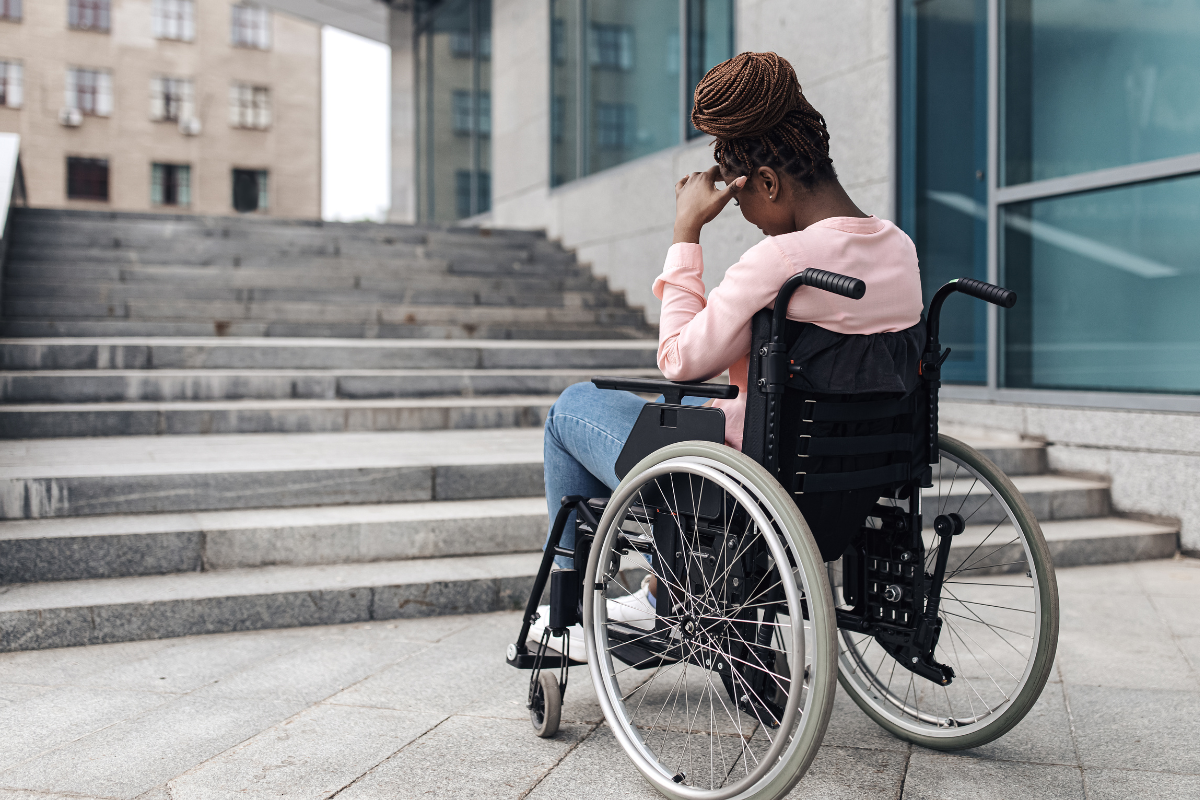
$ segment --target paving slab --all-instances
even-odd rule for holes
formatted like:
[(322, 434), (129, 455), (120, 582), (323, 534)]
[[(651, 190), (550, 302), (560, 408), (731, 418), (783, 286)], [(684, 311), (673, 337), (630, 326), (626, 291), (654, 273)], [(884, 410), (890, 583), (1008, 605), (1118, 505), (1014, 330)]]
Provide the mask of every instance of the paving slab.
[[(166, 789), (171, 800), (222, 800), (234, 796), (241, 798), (276, 798), (280, 796), (330, 797), (382, 762), (419, 736), (444, 720), (438, 715), (405, 713), (382, 709), (324, 705), (317, 705), (255, 736), (168, 782)], [(350, 749), (343, 743), (352, 739), (358, 744)]]
[(1132, 798), (1200, 798), (1200, 775), (1128, 770), (1103, 769), (1086, 771), (1085, 776), (1088, 800), (1128, 800)]
[(1079, 686), (1068, 686), (1068, 695), (1080, 757), (1084, 767), (1137, 769), (1200, 775), (1200, 749), (1195, 746), (1200, 739), (1200, 691), (1193, 687), (1181, 686), (1174, 690)]
[(518, 799), (535, 786), (591, 730), (589, 726), (571, 724), (563, 726), (555, 739), (541, 739), (529, 736), (528, 722), (470, 717), (452, 717), (361, 777), (338, 795), (339, 800), (361, 800), (365, 798), (400, 797), (458, 798), (477, 797)]
[(902, 796), (903, 800), (1007, 800), (1016, 797), (1028, 797), (1043, 800), (1085, 800), (1082, 770), (1078, 767), (980, 759), (965, 755), (946, 755), (914, 747), (910, 758)]

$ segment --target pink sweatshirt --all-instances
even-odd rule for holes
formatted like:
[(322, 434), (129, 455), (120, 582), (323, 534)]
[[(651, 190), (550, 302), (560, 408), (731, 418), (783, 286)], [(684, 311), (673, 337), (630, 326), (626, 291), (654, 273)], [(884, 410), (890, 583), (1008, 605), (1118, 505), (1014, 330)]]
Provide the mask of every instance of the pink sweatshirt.
[(772, 307), (776, 294), (786, 279), (810, 266), (863, 279), (867, 286), (865, 297), (856, 301), (810, 287), (800, 287), (793, 296), (787, 314), (790, 319), (813, 323), (837, 333), (860, 334), (901, 331), (918, 323), (923, 306), (917, 255), (911, 239), (891, 222), (873, 218), (832, 217), (813, 224), (801, 231), (767, 238), (746, 252), (705, 300), (702, 250), (699, 244), (677, 243), (669, 249), (662, 274), (653, 283), (653, 293), (662, 301), (658, 366), (667, 379), (683, 381), (707, 380), (729, 369), (730, 381), (740, 388), (739, 398), (714, 402), (726, 415), (726, 444), (740, 450), (742, 441), (751, 317), (761, 308)]

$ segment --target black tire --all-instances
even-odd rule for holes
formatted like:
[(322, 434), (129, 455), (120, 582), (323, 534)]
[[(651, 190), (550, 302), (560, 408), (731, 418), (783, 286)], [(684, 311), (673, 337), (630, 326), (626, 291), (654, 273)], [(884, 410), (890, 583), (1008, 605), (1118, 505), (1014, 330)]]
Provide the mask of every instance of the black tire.
[(557, 677), (552, 672), (542, 671), (534, 688), (532, 705), (530, 709), (530, 717), (535, 733), (542, 738), (551, 738), (555, 736), (560, 726), (561, 716), (562, 694)]
[[(944, 625), (934, 658), (954, 668), (957, 675), (949, 687), (941, 687), (902, 668), (869, 636), (844, 630), (839, 632), (839, 682), (863, 711), (894, 736), (937, 750), (956, 750), (978, 747), (1007, 733), (1029, 712), (1043, 690), (1053, 664), (1059, 629), (1059, 602), (1053, 563), (1037, 520), (1012, 481), (981, 453), (952, 437), (939, 436), (941, 458), (935, 470), (935, 489), (922, 491), (922, 510), (925, 521), (928, 572), (937, 549), (931, 521), (938, 514), (957, 512), (966, 519), (967, 530), (953, 541), (939, 613)], [(840, 562), (833, 562), (830, 573), (836, 601), (840, 602)]]

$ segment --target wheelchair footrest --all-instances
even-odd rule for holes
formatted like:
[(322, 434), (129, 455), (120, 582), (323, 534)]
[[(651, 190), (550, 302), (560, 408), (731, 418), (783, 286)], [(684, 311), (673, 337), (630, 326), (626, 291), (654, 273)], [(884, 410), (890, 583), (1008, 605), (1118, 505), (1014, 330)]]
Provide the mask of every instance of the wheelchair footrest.
[(549, 670), (561, 668), (565, 659), (568, 666), (579, 666), (587, 663), (573, 659), (566, 660), (558, 651), (547, 648), (539, 659), (537, 648), (530, 651), (518, 652), (515, 645), (510, 645), (506, 659), (506, 663), (518, 669), (531, 670), (538, 666), (543, 670)]

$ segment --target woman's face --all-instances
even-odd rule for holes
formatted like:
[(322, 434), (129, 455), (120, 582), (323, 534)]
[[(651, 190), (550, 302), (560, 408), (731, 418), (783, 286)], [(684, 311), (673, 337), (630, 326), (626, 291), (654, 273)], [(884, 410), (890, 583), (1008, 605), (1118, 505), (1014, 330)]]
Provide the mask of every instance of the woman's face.
[[(752, 171), (747, 182), (737, 196), (736, 201), (744, 218), (769, 237), (793, 232), (797, 229), (792, 206), (794, 199), (794, 181), (784, 179), (770, 167), (758, 167)], [(727, 185), (741, 176), (721, 166), (722, 179)]]

